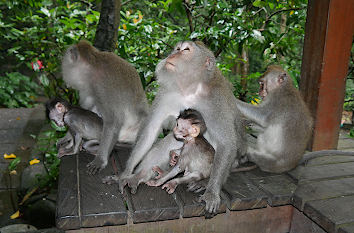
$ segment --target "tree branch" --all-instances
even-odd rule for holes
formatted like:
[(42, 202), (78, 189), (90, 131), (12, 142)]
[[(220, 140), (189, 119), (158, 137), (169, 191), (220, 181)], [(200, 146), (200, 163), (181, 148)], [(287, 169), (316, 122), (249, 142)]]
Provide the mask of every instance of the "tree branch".
[(185, 9), (187, 16), (187, 17), (189, 24), (190, 32), (191, 34), (194, 30), (193, 24), (191, 11), (190, 7), (186, 1), (187, 0), (183, 0), (183, 5)]
[(272, 17), (280, 13), (288, 11), (293, 11), (306, 9), (306, 7), (301, 7), (303, 8), (292, 8), (279, 10), (274, 12), (268, 16), (266, 16), (266, 19), (262, 27), (263, 30), (267, 25)]

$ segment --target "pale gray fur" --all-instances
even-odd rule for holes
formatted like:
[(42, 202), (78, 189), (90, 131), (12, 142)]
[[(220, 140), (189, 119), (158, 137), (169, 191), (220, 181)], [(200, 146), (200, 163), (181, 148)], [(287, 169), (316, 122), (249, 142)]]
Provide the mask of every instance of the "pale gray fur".
[[(144, 183), (154, 178), (156, 174), (153, 170), (153, 167), (158, 166), (162, 169), (166, 171), (169, 167), (169, 163), (170, 159), (168, 152), (169, 151), (182, 147), (183, 142), (178, 141), (174, 138), (173, 133), (169, 133), (166, 137), (162, 139), (157, 141), (144, 158), (135, 170), (134, 174), (131, 175), (125, 179), (126, 184), (131, 188), (131, 193), (135, 193), (139, 184)], [(115, 175), (111, 176), (108, 176), (103, 179), (103, 182), (109, 184), (117, 183), (119, 181), (119, 177)]]
[(241, 101), (237, 100), (237, 106), (242, 113), (249, 119), (259, 125), (262, 129), (257, 139), (256, 145), (249, 144), (247, 151), (247, 156), (249, 160), (257, 164), (261, 170), (269, 172), (279, 173), (290, 170), (297, 166), (303, 155), (311, 135), (313, 122), (308, 109), (301, 97), (299, 91), (293, 86), (292, 81), (288, 74), (281, 68), (277, 66), (270, 66), (262, 79), (264, 80), (264, 89), (261, 88), (260, 93), (265, 91), (267, 94), (262, 102), (257, 106), (245, 103)]
[(101, 52), (96, 49), (86, 41), (81, 41), (76, 45), (72, 45), (65, 53), (62, 63), (62, 68), (64, 81), (70, 86), (78, 90), (82, 107), (95, 111), (103, 118), (103, 125), (98, 152), (100, 155), (95, 157), (93, 161), (88, 164), (89, 173), (93, 174), (104, 168), (108, 162), (108, 158), (118, 137), (120, 142), (133, 143), (136, 139), (139, 128), (148, 111), (148, 106), (145, 94), (138, 74), (134, 67), (124, 60), (113, 53), (107, 52)]
[[(206, 191), (201, 199), (206, 202), (206, 210), (210, 212), (216, 212), (220, 203), (220, 192), (222, 184), (226, 181), (230, 168), (236, 157), (244, 156), (245, 150), (245, 132), (244, 125), (239, 112), (235, 105), (236, 103), (232, 90), (231, 85), (222, 75), (220, 71), (215, 64), (215, 58), (211, 51), (200, 43), (188, 42), (182, 42), (177, 44), (173, 52), (165, 59), (158, 64), (156, 69), (156, 73), (160, 87), (153, 105), (153, 110), (140, 133), (135, 147), (127, 163), (126, 169), (120, 177), (120, 190), (122, 191), (125, 184), (125, 179), (130, 177), (138, 163), (143, 160), (145, 155), (149, 151), (157, 137), (165, 120), (172, 116), (176, 119), (181, 110), (191, 108), (199, 111), (202, 115), (208, 128), (205, 136), (215, 150), (215, 156), (210, 178)], [(175, 61), (173, 71), (171, 71), (171, 65), (167, 61)], [(168, 151), (163, 152), (168, 154)]]

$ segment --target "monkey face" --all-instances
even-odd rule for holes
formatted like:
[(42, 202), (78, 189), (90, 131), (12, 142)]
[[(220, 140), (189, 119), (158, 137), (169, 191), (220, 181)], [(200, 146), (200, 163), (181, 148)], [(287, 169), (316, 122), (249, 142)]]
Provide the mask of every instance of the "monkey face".
[(170, 71), (175, 72), (177, 67), (179, 66), (183, 66), (187, 65), (192, 58), (195, 51), (195, 49), (193, 45), (189, 42), (180, 42), (182, 43), (178, 43), (173, 52), (167, 57), (165, 65), (166, 69)]
[(176, 125), (174, 129), (173, 128), (174, 135), (177, 140), (189, 140), (193, 138), (191, 134), (193, 133), (193, 129), (192, 125), (190, 121), (185, 119), (177, 119)]
[(54, 108), (50, 109), (49, 114), (49, 119), (54, 121), (55, 123), (58, 127), (62, 127), (65, 126), (64, 117), (64, 116), (67, 111), (67, 109), (62, 103), (58, 102), (55, 106)]

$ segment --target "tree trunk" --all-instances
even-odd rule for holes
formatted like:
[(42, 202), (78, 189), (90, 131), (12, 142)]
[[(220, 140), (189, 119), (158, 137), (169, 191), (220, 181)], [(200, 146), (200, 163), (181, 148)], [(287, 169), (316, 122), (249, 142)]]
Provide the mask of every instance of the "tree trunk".
[(242, 55), (241, 72), (241, 80), (242, 92), (242, 96), (240, 96), (240, 99), (244, 100), (246, 99), (247, 89), (247, 79), (249, 72), (249, 61), (248, 52), (244, 45), (242, 49)]
[(101, 12), (99, 21), (96, 32), (94, 44), (95, 47), (102, 51), (113, 51), (116, 46), (117, 39), (118, 33), (118, 29), (120, 21), (121, 0), (102, 0), (101, 7)]

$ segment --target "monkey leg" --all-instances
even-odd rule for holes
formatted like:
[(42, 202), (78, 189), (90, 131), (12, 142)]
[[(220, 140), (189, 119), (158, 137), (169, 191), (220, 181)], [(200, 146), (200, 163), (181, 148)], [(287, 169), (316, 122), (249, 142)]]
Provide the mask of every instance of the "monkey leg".
[(255, 149), (251, 147), (248, 147), (247, 152), (247, 156), (249, 160), (250, 161), (256, 164), (262, 171), (271, 172), (275, 172), (277, 168), (277, 164), (281, 162), (275, 158), (275, 156), (270, 153), (265, 152), (267, 151)]
[(202, 179), (203, 178), (202, 173), (198, 172), (191, 172), (193, 173), (189, 173), (180, 178), (176, 178), (169, 181), (161, 187), (163, 188), (161, 189), (165, 189), (166, 187), (166, 191), (170, 194), (172, 194), (175, 190), (178, 185), (184, 183), (188, 183), (197, 181)]
[(189, 182), (187, 186), (187, 190), (193, 192), (198, 193), (205, 190), (209, 181), (209, 179), (203, 179), (201, 180)]
[(91, 140), (87, 141), (82, 144), (82, 148), (88, 152), (94, 155), (97, 155), (98, 154), (99, 142), (98, 140)]
[(67, 155), (71, 155), (75, 154), (73, 150), (73, 148), (69, 148), (67, 149), (64, 147), (60, 147), (58, 151), (57, 157), (59, 158), (63, 158), (62, 157)]
[(63, 138), (60, 138), (56, 144), (57, 148), (58, 149), (64, 146), (65, 144), (65, 148), (68, 149), (72, 147), (74, 143), (74, 141), (71, 133), (68, 131)]
[(94, 160), (87, 164), (87, 166), (89, 174), (95, 174), (106, 167), (110, 153), (111, 153), (116, 142), (116, 140), (118, 136), (118, 132), (119, 132), (121, 128), (121, 124), (115, 120), (113, 122), (113, 120), (108, 123), (103, 122), (103, 130), (101, 135), (99, 147), (98, 154), (99, 155), (95, 156)]

